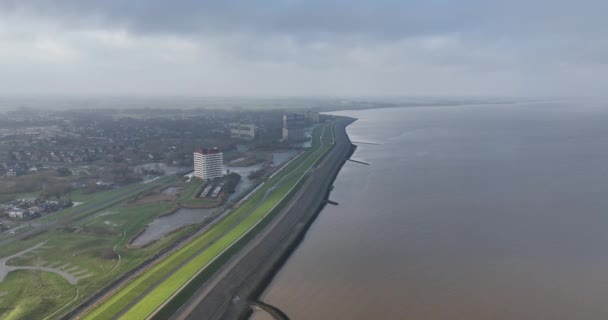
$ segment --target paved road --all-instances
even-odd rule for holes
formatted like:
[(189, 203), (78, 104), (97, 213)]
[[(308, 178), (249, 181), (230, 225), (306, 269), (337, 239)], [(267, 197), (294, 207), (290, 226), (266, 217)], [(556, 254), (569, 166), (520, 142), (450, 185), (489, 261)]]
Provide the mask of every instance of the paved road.
[(353, 121), (349, 119), (341, 119), (336, 122), (335, 131), (336, 145), (329, 152), (318, 167), (310, 171), (304, 184), (277, 218), (239, 253), (234, 257), (211, 279), (197, 291), (189, 301), (174, 315), (171, 319), (237, 319), (249, 309), (250, 298), (254, 297), (259, 286), (268, 276), (272, 276), (272, 266), (269, 266), (268, 261), (277, 261), (287, 248), (286, 242), (294, 239), (294, 232), (304, 230), (303, 226), (313, 218), (322, 206), (333, 180), (343, 164), (351, 149), (351, 144), (345, 131), (345, 127)]

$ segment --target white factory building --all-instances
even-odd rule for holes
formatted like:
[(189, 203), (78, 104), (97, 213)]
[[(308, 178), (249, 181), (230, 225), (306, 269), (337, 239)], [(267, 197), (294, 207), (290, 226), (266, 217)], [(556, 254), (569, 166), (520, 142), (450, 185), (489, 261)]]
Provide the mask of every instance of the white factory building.
[(213, 147), (215, 148), (201, 148), (194, 153), (194, 176), (204, 180), (211, 180), (223, 176), (223, 154), (219, 148)]
[(243, 122), (233, 122), (229, 124), (231, 138), (240, 139), (251, 140), (255, 139), (255, 126), (253, 123)]
[(304, 133), (306, 125), (306, 120), (305, 115), (292, 113), (290, 114), (285, 114), (283, 117), (282, 140), (287, 141), (300, 141), (305, 140), (305, 135)]

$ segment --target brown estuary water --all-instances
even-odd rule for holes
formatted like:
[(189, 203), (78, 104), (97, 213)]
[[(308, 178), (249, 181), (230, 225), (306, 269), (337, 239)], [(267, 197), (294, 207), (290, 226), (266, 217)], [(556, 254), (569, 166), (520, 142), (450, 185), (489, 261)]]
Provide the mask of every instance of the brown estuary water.
[[(260, 298), (284, 311), (292, 319), (464, 319), (468, 320), (483, 319), (608, 319), (608, 107), (540, 103), (534, 104), (458, 106), (351, 111), (336, 113), (359, 118), (347, 129), (352, 140), (378, 144), (359, 144), (353, 158), (372, 163), (368, 166), (348, 161), (338, 176), (330, 198), (340, 205), (325, 207), (301, 244)], [(252, 317), (258, 320), (268, 318), (258, 312)]]

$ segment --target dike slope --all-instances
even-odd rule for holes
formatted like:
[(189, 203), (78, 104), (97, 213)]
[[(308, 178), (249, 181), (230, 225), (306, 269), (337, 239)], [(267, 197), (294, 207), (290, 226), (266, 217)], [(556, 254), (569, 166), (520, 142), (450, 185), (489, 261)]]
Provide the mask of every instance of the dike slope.
[[(255, 305), (258, 297), (305, 235), (308, 228), (326, 203), (334, 180), (343, 165), (353, 152), (353, 146), (345, 130), (346, 126), (356, 120), (351, 118), (339, 118), (335, 123), (333, 131), (335, 140), (334, 146), (314, 169), (310, 171), (304, 183), (274, 220), (236, 255), (232, 258), (186, 301), (178, 302), (184, 304), (170, 319), (240, 319), (247, 318), (251, 311), (251, 304)], [(166, 317), (167, 313), (161, 312), (158, 316)]]

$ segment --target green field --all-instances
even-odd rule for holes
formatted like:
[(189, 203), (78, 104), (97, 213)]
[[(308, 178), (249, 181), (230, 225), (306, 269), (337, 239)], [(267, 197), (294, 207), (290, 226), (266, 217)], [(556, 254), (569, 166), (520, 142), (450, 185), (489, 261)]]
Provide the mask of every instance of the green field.
[(195, 199), (196, 195), (200, 192), (202, 191), (202, 187), (204, 183), (204, 181), (200, 179), (192, 178), (191, 180), (186, 183), (183, 189), (180, 193), (178, 197), (178, 202)]
[[(38, 223), (55, 222), (61, 225), (69, 225), (81, 219), (85, 219), (97, 213), (117, 206), (121, 203), (136, 196), (137, 195), (170, 183), (178, 180), (176, 177), (166, 177), (148, 184), (142, 184), (138, 183), (129, 185), (121, 188), (105, 192), (95, 193), (95, 197), (91, 198), (80, 206), (68, 208), (48, 216), (34, 220)], [(0, 246), (0, 257), (9, 255), (23, 250), (47, 239), (54, 232), (50, 231), (26, 240), (16, 241), (8, 245)]]
[(182, 191), (178, 196), (177, 203), (184, 206), (193, 208), (206, 206), (210, 207), (214, 204), (220, 202), (215, 202), (214, 200), (197, 198), (197, 196), (202, 190), (205, 181), (196, 178), (192, 178), (191, 180), (186, 183)]
[(100, 192), (84, 193), (80, 190), (76, 190), (71, 192), (66, 196), (74, 202), (84, 202), (89, 201), (100, 195)]
[(0, 291), (9, 293), (0, 299), (0, 314), (2, 314), (2, 319), (10, 320), (23, 319), (41, 319), (40, 315), (47, 314), (72, 300), (75, 296), (76, 290), (60, 276), (53, 273), (20, 270), (9, 273), (2, 283), (0, 283)]
[(333, 134), (330, 126), (321, 126), (316, 128), (313, 135), (313, 146), (299, 157), (294, 160), (269, 180), (253, 195), (232, 212), (199, 237), (157, 264), (118, 291), (113, 295), (86, 314), (84, 319), (111, 319), (117, 316), (133, 302), (142, 297), (137, 303), (121, 315), (121, 319), (143, 319), (150, 315), (175, 294), (191, 279), (245, 235), (273, 211), (298, 183), (303, 177), (305, 172), (317, 162), (333, 144)]
[[(43, 243), (42, 247), (7, 261), (8, 266), (41, 266), (61, 270), (78, 279), (78, 283), (74, 286), (61, 276), (51, 272), (13, 271), (0, 283), (0, 319), (52, 319), (71, 309), (95, 292), (123, 274), (139, 265), (147, 259), (197, 228), (196, 224), (177, 231), (143, 248), (135, 249), (128, 248), (127, 242), (158, 216), (173, 209), (174, 204), (170, 202), (163, 202), (147, 204), (119, 204), (147, 190), (153, 189), (177, 181), (177, 177), (168, 177), (145, 185), (137, 184), (102, 193), (97, 193), (81, 206), (101, 203), (115, 197), (109, 204), (86, 210), (75, 217), (74, 212), (78, 207), (65, 210), (58, 214), (63, 222), (45, 232), (27, 239), (15, 241), (0, 247), (0, 256), (4, 257)], [(36, 275), (36, 284), (31, 281), (31, 273)]]
[(77, 217), (83, 217), (93, 213), (99, 211), (101, 207), (109, 207), (131, 198), (139, 194), (177, 180), (177, 178), (173, 176), (169, 177), (165, 177), (146, 184), (137, 183), (102, 193), (97, 193), (85, 203), (80, 206), (69, 208), (48, 216), (38, 219), (38, 221), (71, 221), (75, 218), (73, 214), (78, 213)]
[(228, 196), (228, 194), (233, 192), (236, 185), (240, 180), (240, 176), (234, 177), (234, 173), (223, 177), (222, 181), (224, 185), (222, 190), (216, 198), (203, 197), (205, 198), (198, 197), (205, 187), (214, 182), (208, 181), (204, 181), (197, 178), (193, 178), (189, 181), (185, 183), (182, 190), (177, 197), (176, 202), (179, 206), (189, 208), (214, 208), (222, 206), (225, 202)]

